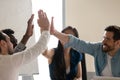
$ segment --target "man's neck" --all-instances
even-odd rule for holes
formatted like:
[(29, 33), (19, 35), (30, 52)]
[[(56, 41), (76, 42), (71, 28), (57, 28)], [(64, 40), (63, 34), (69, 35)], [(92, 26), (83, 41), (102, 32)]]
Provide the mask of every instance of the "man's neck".
[(117, 50), (113, 50), (107, 53), (109, 54), (109, 55), (113, 57), (117, 52), (119, 49), (115, 49)]

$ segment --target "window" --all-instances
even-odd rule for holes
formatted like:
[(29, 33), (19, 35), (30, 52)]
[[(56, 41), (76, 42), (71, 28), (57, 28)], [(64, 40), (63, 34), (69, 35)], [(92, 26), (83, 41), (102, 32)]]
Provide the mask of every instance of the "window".
[[(38, 26), (37, 23), (36, 19), (38, 18), (37, 13), (37, 12), (39, 9), (43, 9), (47, 14), (50, 21), (51, 21), (51, 18), (53, 15), (54, 19), (54, 24), (55, 28), (59, 31), (61, 31), (63, 27), (63, 1), (61, 0), (32, 0), (32, 10), (35, 15), (34, 23), (35, 29), (36, 30), (39, 30), (39, 27), (35, 27)], [(47, 59), (43, 56), (41, 54), (38, 58), (39, 70), (39, 75), (34, 75), (34, 80), (47, 80), (51, 79), (49, 77), (49, 72)], [(56, 38), (53, 36), (51, 36), (50, 41), (48, 45), (48, 48), (52, 48), (57, 46), (58, 41), (57, 38)], [(41, 35), (38, 33), (40, 32), (38, 31), (35, 33), (36, 42), (38, 39), (38, 37), (36, 36)]]
[[(34, 24), (35, 28), (34, 28), (36, 31), (35, 36), (36, 40), (35, 38), (36, 42), (38, 39), (38, 35), (40, 35), (38, 29), (39, 31), (39, 28), (37, 24), (37, 20), (38, 16), (37, 17), (37, 12), (39, 9), (43, 9), (47, 14), (50, 21), (52, 16), (54, 17), (54, 25), (57, 30), (60, 31), (62, 30), (64, 22), (63, 19), (64, 21), (63, 16), (63, 12), (64, 8), (63, 5), (64, 7), (63, 1), (65, 0), (32, 0), (32, 10), (35, 15), (34, 18)], [(39, 72), (39, 74), (35, 75), (33, 75), (34, 79), (35, 80), (50, 80), (49, 75), (48, 63), (46, 58), (44, 56), (40, 55), (38, 58)], [(49, 44), (48, 43), (48, 48), (52, 48), (57, 46), (58, 41), (57, 38), (56, 38), (53, 36), (51, 36)], [(18, 80), (22, 80), (22, 75), (21, 77), (20, 75)], [(31, 77), (29, 78), (32, 80), (33, 80), (33, 79), (31, 79)]]

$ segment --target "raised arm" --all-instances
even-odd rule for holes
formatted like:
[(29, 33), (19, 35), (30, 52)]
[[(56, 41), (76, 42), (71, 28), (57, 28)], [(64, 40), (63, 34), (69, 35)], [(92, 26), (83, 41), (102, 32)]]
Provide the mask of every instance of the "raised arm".
[(34, 15), (33, 13), (27, 23), (27, 28), (25, 34), (24, 33), (23, 37), (18, 45), (15, 47), (14, 52), (14, 53), (19, 52), (25, 50), (26, 46), (26, 44), (31, 36), (33, 35), (33, 30), (34, 26), (33, 23)]
[(27, 23), (28, 24), (27, 27), (25, 34), (22, 39), (21, 42), (22, 44), (26, 45), (26, 44), (29, 39), (33, 34), (33, 30), (34, 26), (33, 23), (34, 15), (33, 13)]
[(47, 48), (47, 44), (49, 40), (50, 36), (50, 31), (49, 33), (50, 25), (48, 19), (46, 15), (46, 13), (41, 10), (39, 10), (38, 13), (39, 16), (37, 17), (39, 17), (38, 22), (39, 26), (41, 29), (42, 30), (41, 35), (37, 43), (32, 47), (22, 52), (20, 52), (16, 54), (14, 54), (12, 60), (13, 58), (12, 62), (13, 61), (14, 66), (20, 66), (20, 65), (28, 63), (32, 60), (36, 58), (41, 54), (39, 53), (43, 53)]
[(53, 18), (52, 16), (51, 23), (50, 33), (56, 37), (64, 44), (68, 42), (69, 41), (69, 37), (68, 34), (61, 33), (57, 31), (54, 27), (54, 23)]

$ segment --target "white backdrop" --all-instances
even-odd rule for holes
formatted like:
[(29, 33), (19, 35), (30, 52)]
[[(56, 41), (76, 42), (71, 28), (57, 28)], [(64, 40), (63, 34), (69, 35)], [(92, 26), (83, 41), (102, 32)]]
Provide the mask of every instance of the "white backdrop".
[[(18, 40), (18, 42), (19, 42), (24, 34), (27, 27), (27, 21), (30, 17), (32, 12), (32, 7), (31, 0), (0, 0), (0, 29), (10, 28), (14, 30), (15, 30), (15, 35)], [(36, 58), (35, 60), (21, 68), (20, 73), (20, 74), (24, 74), (31, 75), (34, 73), (38, 73), (39, 72), (38, 69), (38, 62)], [(28, 42), (27, 47), (28, 48), (35, 44), (35, 36), (33, 35)]]

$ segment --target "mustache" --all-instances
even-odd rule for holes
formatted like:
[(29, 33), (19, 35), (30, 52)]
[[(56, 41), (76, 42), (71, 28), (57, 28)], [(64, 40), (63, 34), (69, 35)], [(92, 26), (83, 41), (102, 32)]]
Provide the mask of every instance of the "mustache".
[(107, 44), (103, 44), (103, 46), (109, 46)]

